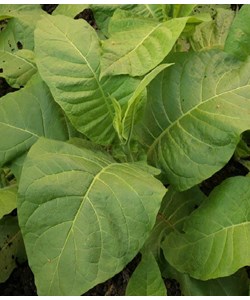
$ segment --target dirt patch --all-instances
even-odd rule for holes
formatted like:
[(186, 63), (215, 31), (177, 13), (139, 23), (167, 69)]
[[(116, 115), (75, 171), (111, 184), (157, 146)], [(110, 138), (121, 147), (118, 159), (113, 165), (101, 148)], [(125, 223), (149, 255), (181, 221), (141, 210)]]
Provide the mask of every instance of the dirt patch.
[(19, 90), (11, 87), (10, 87), (4, 78), (0, 77), (0, 97), (1, 97), (11, 92), (13, 92), (17, 90)]

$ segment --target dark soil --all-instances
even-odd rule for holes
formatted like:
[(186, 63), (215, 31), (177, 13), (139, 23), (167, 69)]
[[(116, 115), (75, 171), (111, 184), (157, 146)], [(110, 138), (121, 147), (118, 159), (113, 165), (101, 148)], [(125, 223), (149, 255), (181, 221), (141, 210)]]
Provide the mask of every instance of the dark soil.
[(221, 183), (227, 178), (237, 176), (244, 176), (249, 172), (248, 169), (238, 162), (236, 161), (232, 158), (224, 167), (212, 176), (206, 180), (202, 182), (200, 188), (204, 194), (208, 196), (213, 189)]
[(0, 77), (0, 97), (1, 97), (11, 92), (13, 92), (17, 90), (17, 89), (10, 87), (4, 78)]
[(36, 292), (36, 288), (34, 282), (34, 277), (27, 263), (28, 262), (26, 262), (14, 270), (8, 280), (0, 285), (0, 296), (30, 296), (37, 295)]

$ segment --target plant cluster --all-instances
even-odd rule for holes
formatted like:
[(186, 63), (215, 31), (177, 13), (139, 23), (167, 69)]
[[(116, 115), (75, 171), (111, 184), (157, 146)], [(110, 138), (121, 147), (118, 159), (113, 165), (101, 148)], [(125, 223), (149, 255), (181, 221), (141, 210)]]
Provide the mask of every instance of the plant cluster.
[[(200, 189), (201, 183), (225, 166), (230, 159), (235, 159), (249, 170), (250, 90), (250, 5), (245, 5), (237, 12), (232, 11), (229, 5), (179, 5), (175, 4), (99, 5), (65, 5), (61, 4), (50, 15), (43, 11), (40, 5), (0, 5), (0, 74), (16, 91), (0, 98), (0, 112), (0, 282), (4, 282), (18, 262), (27, 260), (32, 270), (39, 295), (79, 295), (118, 273), (141, 251), (142, 259), (129, 281), (126, 295), (167, 295), (163, 278), (174, 278), (179, 282), (183, 295), (247, 295), (250, 287), (245, 266), (250, 265), (250, 180), (249, 175), (227, 178), (207, 196)], [(94, 17), (89, 23), (80, 17), (89, 14)], [(17, 217), (12, 213), (17, 208)]]

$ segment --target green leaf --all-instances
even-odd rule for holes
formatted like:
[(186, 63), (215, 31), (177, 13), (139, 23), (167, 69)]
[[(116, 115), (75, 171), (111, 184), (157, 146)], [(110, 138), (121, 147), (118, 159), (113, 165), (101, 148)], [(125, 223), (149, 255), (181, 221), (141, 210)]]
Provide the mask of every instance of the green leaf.
[(5, 215), (9, 214), (11, 212), (16, 208), (17, 196), (17, 187), (15, 184), (14, 186), (10, 186), (0, 189), (0, 219)]
[(114, 112), (113, 125), (117, 133), (119, 139), (123, 144), (122, 127), (122, 109), (120, 103), (113, 97), (111, 98), (114, 109)]
[(73, 18), (78, 14), (87, 8), (89, 8), (90, 5), (86, 4), (73, 4), (75, 5), (69, 4), (59, 4), (53, 12), (52, 15), (62, 15), (67, 16)]
[(24, 154), (18, 157), (12, 161), (11, 162), (9, 166), (11, 170), (15, 177), (17, 184), (19, 183), (21, 175), (23, 164), (25, 159), (27, 155), (27, 152), (24, 153)]
[(17, 92), (8, 94), (0, 99), (0, 133), (1, 139), (5, 142), (0, 144), (0, 167), (10, 162), (25, 153), (40, 136), (62, 140), (67, 140), (69, 136), (65, 119), (60, 109), (54, 101), (46, 85), (41, 81), (40, 77), (35, 75), (24, 88)]
[(1, 269), (0, 276), (0, 282), (5, 282), (8, 278), (17, 265), (16, 264), (16, 260), (20, 263), (26, 260), (25, 250), (21, 233), (18, 223), (17, 217), (10, 216), (6, 216), (0, 220), (0, 271)]
[[(127, 263), (138, 253), (154, 224), (161, 200), (166, 190), (159, 181), (137, 164), (118, 164), (110, 156), (94, 152), (88, 149), (83, 149), (66, 143), (44, 139), (40, 139), (29, 152), (24, 165), (20, 182), (18, 204), (19, 220), (31, 268), (34, 274), (39, 295), (80, 295), (97, 284), (106, 280), (122, 270)], [(159, 170), (154, 170), (155, 175)]]
[(145, 74), (158, 65), (170, 51), (184, 28), (188, 18), (182, 18), (174, 19), (162, 23), (155, 20), (135, 16), (129, 12), (117, 10), (114, 14), (109, 24), (110, 39), (102, 41), (103, 53), (101, 63), (101, 76), (109, 75), (128, 74), (132, 76), (140, 76)]
[(192, 47), (195, 51), (199, 51), (207, 49), (207, 50), (213, 48), (218, 48), (223, 49), (229, 30), (234, 18), (235, 14), (232, 10), (220, 8), (217, 8), (215, 18), (209, 22), (204, 22), (196, 26), (195, 30), (193, 34), (190, 39), (190, 44), (191, 42)]
[(148, 159), (150, 163), (162, 170), (166, 181), (173, 185), (177, 190), (186, 190), (209, 177), (224, 166), (232, 156), (239, 141), (241, 133), (250, 128), (249, 114), (250, 110), (250, 61), (242, 63), (234, 59), (231, 55), (215, 50), (205, 52), (195, 53), (178, 53), (168, 59), (176, 64), (162, 72), (150, 84), (148, 90), (148, 99), (143, 118), (137, 129), (138, 138), (148, 149)]
[(73, 20), (67, 17), (58, 15), (53, 17), (47, 17), (39, 22), (35, 33), (36, 45), (36, 58), (39, 71), (42, 77), (48, 85), (55, 99), (63, 109), (76, 129), (81, 132), (94, 142), (106, 145), (110, 144), (116, 138), (116, 133), (113, 127), (113, 123), (114, 111), (110, 94), (114, 97), (122, 104), (130, 95), (139, 83), (138, 79), (129, 78), (128, 76), (118, 76), (118, 78), (104, 78), (99, 82), (100, 65), (100, 54), (101, 50), (96, 32), (88, 23), (82, 20)]
[(144, 245), (144, 249), (152, 252), (159, 263), (161, 262), (161, 244), (163, 240), (169, 233), (173, 232), (182, 231), (183, 225), (185, 221), (188, 217), (206, 198), (197, 186), (189, 190), (182, 192), (175, 191), (170, 185), (166, 194), (163, 199), (160, 210), (157, 216), (157, 219), (155, 225), (148, 238)]
[[(146, 18), (151, 18), (162, 22), (165, 16), (165, 9), (163, 4), (139, 4), (135, 5), (128, 10), (134, 15)], [(123, 10), (123, 7), (122, 8)]]
[(248, 5), (244, 5), (237, 14), (232, 25), (225, 44), (225, 51), (234, 55), (238, 58), (244, 60), (250, 55), (250, 6)]
[(98, 4), (91, 4), (90, 7), (94, 14), (94, 17), (97, 24), (98, 29), (107, 37), (109, 36), (108, 29), (110, 20), (114, 13), (116, 9), (130, 10), (137, 5), (127, 4), (104, 4), (106, 5)]
[(228, 276), (234, 273), (240, 268), (250, 264), (250, 255), (249, 251), (250, 243), (249, 237), (250, 233), (250, 188), (250, 178), (241, 176), (227, 179), (219, 186), (212, 191), (207, 201), (202, 204), (196, 211), (194, 211), (186, 221), (183, 228), (183, 233), (171, 233), (167, 236), (162, 245), (165, 257), (172, 266), (182, 273), (187, 273), (191, 276), (197, 279), (205, 280)]
[(171, 16), (172, 18), (176, 18), (188, 16), (192, 13), (193, 10), (196, 6), (196, 4), (172, 4), (171, 12)]
[(242, 269), (230, 276), (204, 281), (198, 280), (191, 277), (187, 274), (179, 272), (169, 265), (167, 263), (166, 267), (166, 271), (167, 277), (173, 278), (179, 282), (182, 295), (187, 296), (248, 296), (249, 282), (246, 270)]
[(0, 49), (5, 51), (14, 52), (19, 49), (17, 43), (19, 43), (25, 49), (33, 50), (34, 46), (34, 30), (37, 22), (41, 17), (41, 16), (47, 14), (42, 10), (40, 5), (5, 5), (0, 5), (0, 16), (8, 16), (9, 20), (7, 26), (0, 34)]
[(130, 140), (133, 132), (133, 128), (135, 123), (138, 118), (138, 112), (140, 111), (140, 107), (143, 99), (142, 94), (145, 89), (152, 80), (162, 71), (166, 68), (172, 65), (173, 64), (161, 64), (150, 72), (150, 73), (146, 75), (137, 87), (131, 98), (129, 99), (122, 121), (122, 135), (125, 140), (125, 141)]
[(163, 280), (157, 263), (152, 253), (151, 252), (143, 253), (141, 261), (132, 275), (128, 283), (126, 291), (126, 296), (166, 296), (167, 293), (165, 285)]
[(34, 61), (34, 54), (32, 51), (23, 49), (13, 53), (8, 52), (4, 51), (0, 51), (0, 69), (2, 70), (1, 77), (5, 78), (9, 85), (15, 88), (19, 88), (27, 83), (31, 77), (35, 74), (37, 70)]

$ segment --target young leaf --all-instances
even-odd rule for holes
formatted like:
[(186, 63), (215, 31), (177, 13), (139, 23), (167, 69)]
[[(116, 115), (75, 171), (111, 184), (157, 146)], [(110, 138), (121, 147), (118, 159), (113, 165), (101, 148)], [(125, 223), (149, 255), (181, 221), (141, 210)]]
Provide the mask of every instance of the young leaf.
[(128, 74), (132, 76), (140, 76), (145, 74), (158, 65), (171, 50), (174, 44), (178, 38), (185, 26), (188, 18), (182, 18), (174, 19), (162, 23), (155, 20), (140, 17), (136, 17), (129, 12), (118, 10), (114, 14), (110, 22), (109, 27), (110, 39), (102, 41), (103, 49), (103, 53), (101, 63), (101, 76), (109, 75)]
[(104, 78), (99, 82), (100, 65), (99, 67), (101, 50), (96, 32), (88, 23), (82, 20), (73, 20), (67, 17), (58, 15), (53, 17), (49, 16), (40, 21), (35, 32), (37, 64), (40, 74), (49, 87), (55, 99), (63, 109), (76, 129), (81, 132), (94, 142), (105, 145), (109, 145), (115, 139), (116, 135), (113, 125), (114, 110), (109, 94), (115, 97), (118, 101), (122, 98), (127, 97), (138, 83), (137, 79), (120, 76), (117, 78)]
[(142, 254), (142, 259), (141, 261), (132, 275), (128, 283), (126, 291), (126, 296), (166, 296), (167, 293), (165, 285), (163, 280), (157, 263), (154, 256), (151, 252), (146, 252)]
[(250, 128), (249, 112), (250, 108), (250, 60), (244, 63), (235, 60), (232, 56), (216, 50), (211, 50), (206, 52), (194, 53), (178, 53), (168, 59), (176, 64), (160, 73), (148, 87), (148, 99), (143, 119), (137, 130), (138, 136), (148, 148), (148, 161), (164, 171), (166, 180), (179, 190), (185, 190), (199, 183), (213, 174), (224, 166), (233, 154), (238, 143), (242, 132)]
[(137, 87), (131, 98), (129, 99), (122, 121), (122, 135), (125, 141), (130, 140), (131, 137), (133, 132), (133, 128), (136, 120), (138, 112), (140, 108), (142, 96), (141, 95), (150, 82), (162, 71), (166, 68), (172, 65), (173, 64), (161, 64), (150, 72), (150, 73), (146, 75)]
[[(166, 190), (161, 183), (137, 164), (118, 164), (110, 156), (94, 152), (88, 149), (82, 149), (71, 144), (44, 139), (40, 139), (29, 152), (24, 165), (20, 182), (18, 205), (19, 220), (31, 268), (34, 274), (39, 295), (80, 295), (95, 285), (108, 279), (118, 272), (135, 256), (142, 246), (154, 224), (161, 200)], [(155, 175), (159, 170), (154, 170)]]
[(213, 190), (209, 197), (208, 201), (204, 202), (196, 211), (194, 211), (186, 221), (183, 228), (183, 233), (176, 232), (168, 234), (162, 245), (165, 256), (169, 263), (176, 268), (179, 272), (186, 273), (197, 279), (206, 280), (221, 277), (228, 276), (234, 273), (240, 268), (250, 264), (250, 255), (249, 251), (250, 243), (249, 237), (250, 233), (250, 188), (250, 178), (241, 176), (227, 179), (219, 186)]
[(4, 143), (0, 143), (0, 166), (2, 166), (25, 153), (40, 136), (62, 140), (67, 140), (69, 136), (65, 119), (60, 109), (54, 101), (46, 85), (41, 81), (40, 77), (35, 75), (23, 89), (14, 93), (11, 93), (1, 98), (0, 105), (0, 135)]
[(10, 186), (3, 188), (0, 189), (0, 219), (5, 215), (9, 214), (11, 212), (16, 208), (17, 196), (17, 186), (15, 185), (11, 186)]
[(20, 229), (18, 223), (17, 217), (10, 216), (6, 216), (0, 220), (0, 268), (1, 272), (0, 273), (0, 282), (5, 282), (8, 278), (11, 273), (16, 266), (16, 260), (20, 263), (26, 260), (26, 255), (22, 237)]
[(238, 58), (244, 60), (250, 55), (250, 6), (248, 5), (244, 5), (237, 14), (231, 27), (225, 44), (225, 51), (234, 55)]
[(23, 49), (13, 53), (4, 51), (0, 51), (0, 69), (2, 72), (0, 75), (5, 78), (9, 85), (15, 88), (19, 88), (25, 85), (28, 81), (37, 71), (34, 61), (34, 54), (32, 51)]

